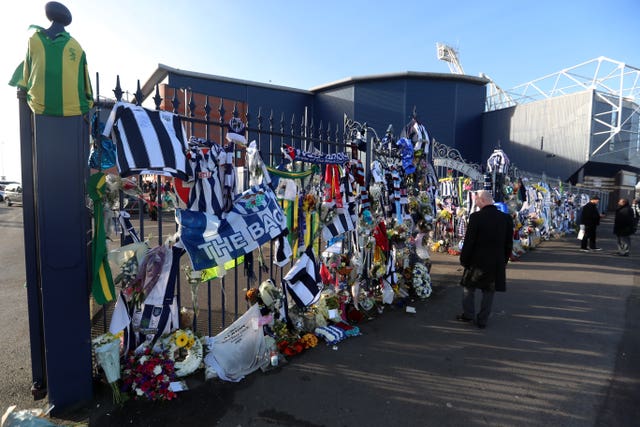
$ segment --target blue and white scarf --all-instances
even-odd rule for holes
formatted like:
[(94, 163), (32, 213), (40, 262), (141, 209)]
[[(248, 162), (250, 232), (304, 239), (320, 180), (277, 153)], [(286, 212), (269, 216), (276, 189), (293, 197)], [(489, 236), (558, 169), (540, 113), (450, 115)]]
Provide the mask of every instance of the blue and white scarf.
[(181, 243), (188, 253), (195, 271), (217, 266), (251, 252), (267, 242), (280, 236), (286, 228), (286, 218), (271, 189), (265, 186), (253, 187), (238, 195), (234, 200), (232, 210), (222, 219), (218, 216), (202, 212), (177, 209), (176, 214), (176, 221), (180, 226), (179, 233)]

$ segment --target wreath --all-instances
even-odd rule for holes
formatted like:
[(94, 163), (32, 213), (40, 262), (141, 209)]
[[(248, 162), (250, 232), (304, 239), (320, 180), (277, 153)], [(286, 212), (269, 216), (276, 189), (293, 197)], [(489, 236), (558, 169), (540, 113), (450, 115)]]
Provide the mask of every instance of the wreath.
[(201, 340), (197, 338), (191, 330), (187, 329), (178, 329), (165, 338), (163, 344), (168, 350), (169, 357), (175, 362), (175, 373), (177, 377), (183, 377), (191, 374), (199, 368), (203, 358), (203, 348)]

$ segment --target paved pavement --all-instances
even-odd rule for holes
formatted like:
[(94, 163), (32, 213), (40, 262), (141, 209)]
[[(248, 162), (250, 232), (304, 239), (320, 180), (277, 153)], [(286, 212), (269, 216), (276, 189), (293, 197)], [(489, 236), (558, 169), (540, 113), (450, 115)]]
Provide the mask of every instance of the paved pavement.
[[(638, 253), (628, 258), (612, 255), (615, 245), (610, 218), (599, 228), (599, 244), (605, 251), (586, 254), (579, 252), (575, 236), (545, 242), (508, 267), (508, 292), (495, 296), (494, 311), (486, 330), (452, 320), (460, 310), (461, 289), (455, 284), (459, 275), (457, 257), (433, 253), (432, 275), (436, 291), (428, 301), (413, 303), (415, 315), (398, 308), (389, 308), (378, 318), (359, 324), (363, 335), (345, 340), (335, 349), (323, 345), (291, 359), (286, 365), (269, 373), (255, 372), (237, 384), (189, 378), (190, 391), (183, 392), (175, 402), (129, 402), (122, 408), (113, 408), (108, 391), (99, 387), (95, 403), (53, 421), (60, 422), (87, 422), (92, 426), (170, 426), (177, 425), (258, 426), (451, 426), (470, 425), (513, 426), (635, 426), (640, 413), (640, 333), (640, 236), (633, 236), (632, 247)], [(0, 391), (3, 407), (17, 403), (21, 409), (39, 405), (29, 400), (30, 375), (23, 356), (12, 353), (1, 362), (3, 380)], [(15, 338), (17, 324), (26, 323), (26, 309), (20, 298), (26, 299), (19, 279), (0, 279), (3, 337), (14, 337), (9, 344), (24, 349), (25, 334)], [(18, 307), (10, 320), (4, 310), (9, 298)], [(2, 259), (12, 251), (1, 250)], [(0, 228), (5, 224), (0, 211)], [(7, 375), (13, 379), (5, 386)]]

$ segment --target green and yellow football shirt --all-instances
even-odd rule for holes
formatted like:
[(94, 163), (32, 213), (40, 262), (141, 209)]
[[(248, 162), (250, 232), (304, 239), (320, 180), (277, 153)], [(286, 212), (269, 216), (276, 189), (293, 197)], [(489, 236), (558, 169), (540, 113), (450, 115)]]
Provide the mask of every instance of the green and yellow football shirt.
[(41, 27), (32, 26), (37, 30), (29, 40), (26, 58), (16, 71), (9, 84), (24, 89), (27, 93), (27, 99), (28, 103), (35, 114), (58, 116), (77, 116), (87, 112), (93, 107), (93, 94), (85, 54), (79, 43), (66, 32), (61, 32), (52, 40), (45, 35)]

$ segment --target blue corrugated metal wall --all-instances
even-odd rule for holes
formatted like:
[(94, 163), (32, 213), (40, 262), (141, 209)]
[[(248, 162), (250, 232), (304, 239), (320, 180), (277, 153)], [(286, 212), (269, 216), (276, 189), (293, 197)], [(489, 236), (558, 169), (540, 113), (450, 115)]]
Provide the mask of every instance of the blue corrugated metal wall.
[(459, 150), (472, 161), (478, 155), (482, 133), (482, 114), (484, 110), (485, 94), (485, 85), (446, 79), (405, 78), (400, 79), (359, 82), (355, 84), (355, 96), (354, 117), (361, 122), (366, 122), (377, 130), (379, 134), (384, 133), (389, 124), (393, 125), (397, 137), (408, 122), (415, 106), (420, 121), (424, 124), (432, 137), (443, 143)]
[(319, 126), (321, 121), (325, 130), (329, 125), (334, 132), (337, 126), (342, 132), (344, 115), (346, 114), (349, 118), (354, 118), (354, 87), (348, 86), (316, 94), (314, 100), (314, 113), (313, 117), (315, 126)]
[(331, 131), (341, 130), (344, 115), (362, 123), (366, 123), (377, 131), (379, 137), (383, 136), (389, 124), (393, 125), (395, 135), (399, 136), (403, 128), (409, 121), (415, 106), (420, 121), (425, 124), (432, 137), (443, 143), (460, 150), (463, 155), (473, 161), (478, 161), (482, 131), (482, 117), (485, 99), (485, 86), (481, 80), (471, 81), (468, 77), (446, 76), (413, 76), (401, 75), (388, 77), (356, 79), (344, 85), (329, 86), (314, 93), (275, 87), (271, 88), (259, 84), (202, 78), (169, 72), (169, 86), (179, 88), (191, 88), (192, 91), (247, 103), (252, 114), (256, 113), (255, 109), (262, 106), (262, 113), (268, 116), (270, 108), (278, 116), (274, 119), (278, 122), (283, 112), (287, 123), (307, 107), (310, 121), (312, 118), (317, 127), (321, 120), (326, 127), (331, 122)]
[(309, 92), (271, 88), (259, 85), (255, 85), (216, 80), (195, 78), (190, 76), (185, 76), (169, 72), (168, 86), (178, 88), (191, 88), (192, 91), (231, 100), (247, 103), (252, 114), (257, 114), (258, 107), (263, 107), (262, 114), (267, 118), (270, 112), (264, 108), (272, 109), (277, 116), (273, 119), (278, 123), (280, 119), (280, 115), (284, 113), (285, 120), (288, 124), (294, 114), (299, 121), (301, 112), (308, 106), (309, 114), (313, 114), (314, 95)]

